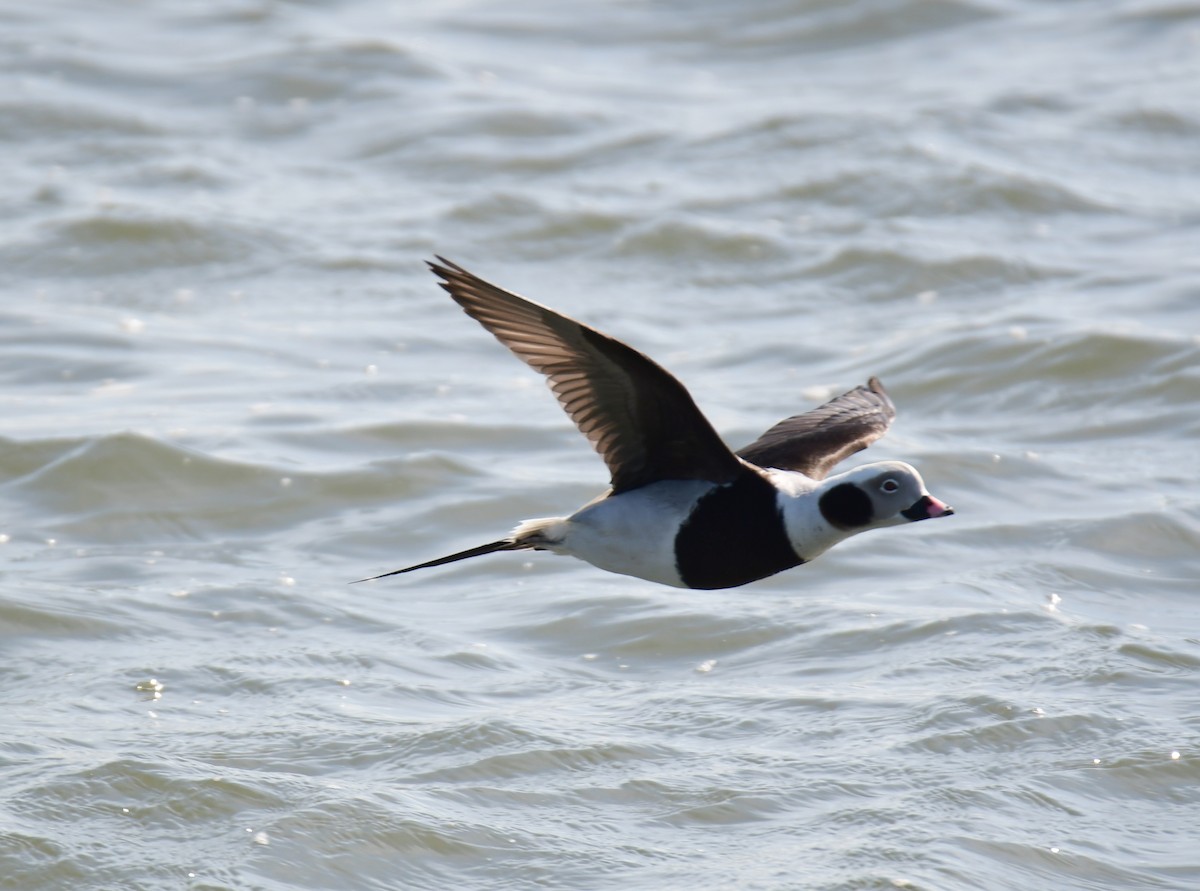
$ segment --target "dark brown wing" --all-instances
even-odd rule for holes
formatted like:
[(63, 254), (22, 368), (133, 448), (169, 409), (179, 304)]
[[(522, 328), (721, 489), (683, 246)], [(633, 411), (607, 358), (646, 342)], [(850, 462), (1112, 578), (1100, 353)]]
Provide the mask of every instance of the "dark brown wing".
[(776, 424), (755, 441), (737, 453), (742, 459), (757, 465), (801, 472), (815, 479), (822, 479), (843, 459), (863, 449), (884, 435), (895, 416), (895, 408), (878, 378), (872, 377), (866, 385), (860, 386), (808, 412), (788, 418)]
[(666, 479), (698, 479), (726, 483), (749, 471), (725, 445), (679, 381), (645, 355), (600, 332), (489, 283), (439, 256), (429, 268), (443, 280), (442, 286), (463, 309), (527, 364), (545, 375), (563, 408), (604, 459), (609, 469), (614, 494)]

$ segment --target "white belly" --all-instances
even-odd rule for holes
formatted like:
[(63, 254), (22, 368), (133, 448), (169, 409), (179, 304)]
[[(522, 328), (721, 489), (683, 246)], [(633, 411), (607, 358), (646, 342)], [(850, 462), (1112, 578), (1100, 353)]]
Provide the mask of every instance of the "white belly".
[(664, 481), (607, 498), (584, 507), (567, 519), (565, 535), (560, 545), (552, 549), (581, 559), (601, 569), (678, 587), (685, 587), (676, 565), (675, 538), (682, 523), (701, 496), (715, 486), (707, 481)]

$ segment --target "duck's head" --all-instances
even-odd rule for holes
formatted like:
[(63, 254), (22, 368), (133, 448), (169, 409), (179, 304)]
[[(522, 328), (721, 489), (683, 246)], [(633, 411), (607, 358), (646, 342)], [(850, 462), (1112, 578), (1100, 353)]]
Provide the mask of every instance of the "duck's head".
[(930, 494), (917, 470), (906, 463), (889, 461), (863, 465), (825, 480), (819, 500), (820, 511), (825, 520), (836, 528), (850, 532), (951, 515), (954, 510)]

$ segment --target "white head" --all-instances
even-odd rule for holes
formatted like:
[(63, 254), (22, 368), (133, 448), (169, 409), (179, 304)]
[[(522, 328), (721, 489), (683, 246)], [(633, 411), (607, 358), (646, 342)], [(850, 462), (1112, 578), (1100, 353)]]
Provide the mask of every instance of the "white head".
[(953, 509), (929, 494), (919, 473), (911, 466), (902, 462), (889, 461), (867, 464), (828, 478), (819, 487), (819, 510), (824, 520), (847, 535), (870, 529), (916, 521), (953, 514)]

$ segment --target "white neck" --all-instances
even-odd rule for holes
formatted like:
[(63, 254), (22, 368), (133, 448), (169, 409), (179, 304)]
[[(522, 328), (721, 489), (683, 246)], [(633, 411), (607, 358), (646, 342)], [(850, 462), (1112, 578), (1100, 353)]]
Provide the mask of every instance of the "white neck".
[(827, 481), (816, 481), (801, 473), (773, 469), (766, 472), (779, 491), (777, 496), (788, 536), (799, 555), (806, 561), (811, 560), (854, 533), (834, 527), (824, 519), (819, 506), (819, 492), (827, 487)]

